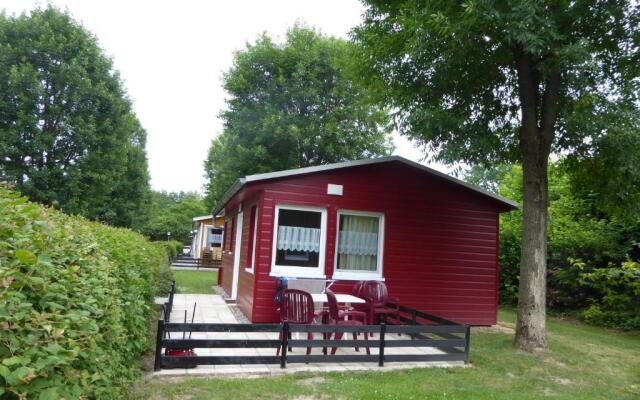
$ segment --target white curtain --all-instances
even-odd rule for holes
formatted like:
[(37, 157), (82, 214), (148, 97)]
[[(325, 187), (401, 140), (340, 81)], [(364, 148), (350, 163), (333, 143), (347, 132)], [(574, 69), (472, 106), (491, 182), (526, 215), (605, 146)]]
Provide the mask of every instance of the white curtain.
[(312, 228), (289, 226), (282, 226), (278, 226), (277, 249), (279, 250), (300, 251), (319, 252), (320, 248), (320, 240), (321, 230), (316, 228)]
[(338, 269), (347, 270), (355, 270), (376, 271), (377, 267), (379, 223), (379, 218), (375, 217), (352, 215), (340, 215), (340, 222), (338, 244)]

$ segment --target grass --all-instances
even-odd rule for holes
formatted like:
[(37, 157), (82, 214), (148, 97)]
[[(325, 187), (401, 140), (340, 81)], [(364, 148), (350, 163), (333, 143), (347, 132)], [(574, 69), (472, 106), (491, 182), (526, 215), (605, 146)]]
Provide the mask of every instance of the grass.
[[(197, 378), (150, 378), (142, 382), (133, 394), (138, 399), (252, 399), (425, 399), (537, 399), (546, 397), (556, 399), (640, 399), (640, 335), (614, 332), (607, 330), (559, 320), (551, 318), (548, 323), (550, 351), (546, 353), (526, 354), (515, 351), (512, 346), (513, 335), (492, 329), (474, 329), (472, 336), (471, 368), (436, 368), (381, 372), (301, 374), (249, 379)], [(515, 317), (513, 310), (500, 310), (500, 325), (513, 328)]]
[(217, 271), (211, 271), (203, 270), (201, 271), (174, 271), (173, 274), (176, 281), (176, 288), (178, 293), (203, 294), (215, 294), (216, 292), (214, 287), (217, 285)]

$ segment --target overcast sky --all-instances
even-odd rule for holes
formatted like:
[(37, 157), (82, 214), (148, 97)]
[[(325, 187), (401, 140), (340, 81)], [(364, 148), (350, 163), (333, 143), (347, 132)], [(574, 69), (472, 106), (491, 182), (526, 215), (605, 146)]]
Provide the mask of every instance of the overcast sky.
[[(223, 128), (217, 115), (224, 107), (225, 93), (221, 86), (222, 73), (230, 68), (234, 51), (244, 49), (246, 42), (252, 42), (264, 31), (277, 40), (281, 40), (288, 28), (298, 21), (317, 28), (325, 34), (346, 38), (351, 28), (359, 24), (363, 8), (357, 0), (237, 1), (208, 1), (186, 0), (177, 1), (147, 0), (52, 0), (53, 4), (66, 9), (90, 31), (96, 35), (106, 54), (113, 58), (115, 67), (120, 73), (137, 114), (148, 134), (147, 150), (153, 190), (174, 191), (202, 191), (204, 180), (203, 164), (210, 142)], [(0, 6), (10, 14), (28, 11), (37, 5), (46, 6), (47, 2), (26, 0), (1, 0)], [(404, 138), (394, 135), (397, 154), (415, 161), (422, 162), (423, 154)], [(431, 165), (437, 169), (444, 170), (441, 166)]]

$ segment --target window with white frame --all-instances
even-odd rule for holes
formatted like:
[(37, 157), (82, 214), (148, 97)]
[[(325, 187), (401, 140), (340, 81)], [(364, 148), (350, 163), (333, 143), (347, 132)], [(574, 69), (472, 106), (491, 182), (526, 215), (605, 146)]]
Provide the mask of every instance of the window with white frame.
[(324, 263), (326, 228), (326, 210), (321, 208), (304, 207), (277, 205), (275, 211), (272, 274), (278, 276), (322, 276), (324, 272)]
[(382, 263), (384, 235), (384, 214), (353, 211), (339, 211), (337, 216), (338, 220), (337, 229), (336, 257), (334, 277), (346, 279), (363, 279), (382, 278)]

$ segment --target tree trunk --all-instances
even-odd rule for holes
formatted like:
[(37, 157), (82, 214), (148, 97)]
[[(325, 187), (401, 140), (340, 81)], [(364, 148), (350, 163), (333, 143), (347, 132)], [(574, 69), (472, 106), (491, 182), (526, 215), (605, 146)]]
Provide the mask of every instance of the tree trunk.
[[(548, 346), (546, 335), (546, 287), (547, 253), (548, 185), (548, 160), (554, 135), (554, 128), (557, 116), (557, 100), (561, 83), (561, 75), (554, 67), (549, 70), (543, 85), (540, 81), (542, 75), (538, 68), (538, 64), (520, 45), (513, 49), (517, 70), (522, 123), (520, 134), (520, 147), (523, 169), (523, 224), (518, 309), (515, 341), (517, 348), (525, 351), (546, 350)], [(541, 85), (545, 90), (541, 96)]]
[(547, 349), (546, 326), (546, 281), (547, 259), (548, 179), (547, 177), (548, 152), (544, 152), (539, 146), (533, 146), (523, 160), (523, 222), (519, 295), (516, 334), (516, 345), (518, 349), (529, 351)]

